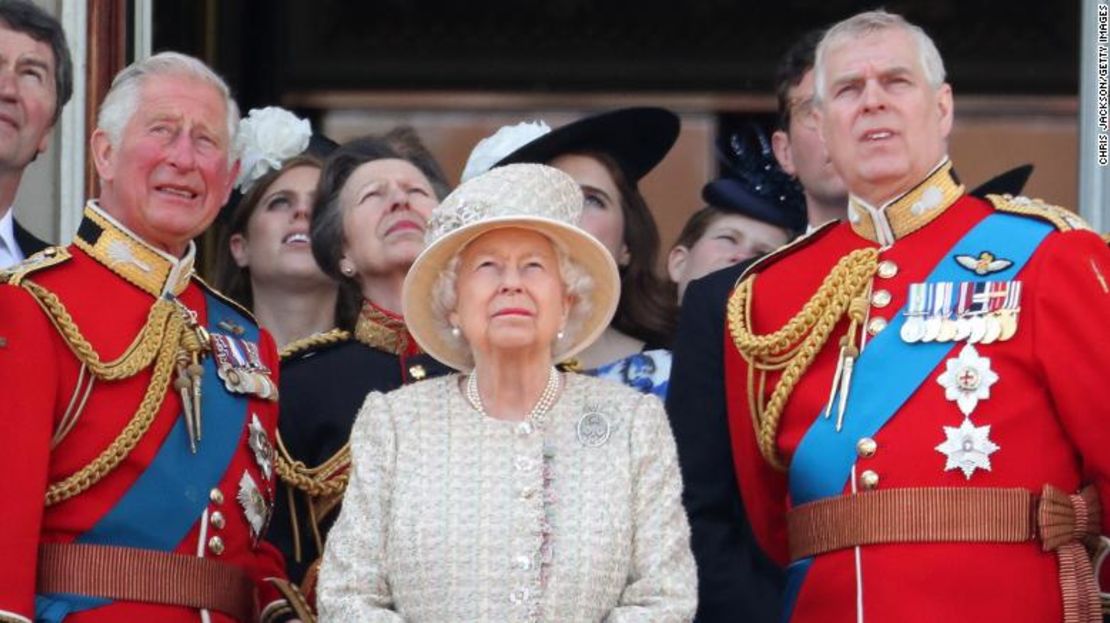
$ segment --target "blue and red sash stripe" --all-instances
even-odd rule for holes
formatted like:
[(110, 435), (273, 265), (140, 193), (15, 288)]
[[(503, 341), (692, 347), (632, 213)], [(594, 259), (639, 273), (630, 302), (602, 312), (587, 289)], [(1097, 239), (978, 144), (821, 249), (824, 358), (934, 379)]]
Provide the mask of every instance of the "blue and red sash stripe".
[[(874, 437), (957, 345), (937, 342), (907, 344), (901, 340), (900, 331), (906, 317), (904, 308), (892, 317), (886, 329), (870, 340), (856, 362), (841, 432), (836, 431), (835, 419), (818, 414), (797, 448), (789, 468), (789, 485), (792, 505), (799, 505), (843, 493), (857, 458), (856, 441), (863, 437)], [(981, 221), (948, 251), (926, 279), (927, 283), (968, 281), (980, 282), (1013, 280), (1053, 228), (1042, 221), (1004, 213), (993, 213)], [(1008, 268), (989, 275), (977, 275), (949, 259), (956, 255), (978, 255), (981, 250), (990, 248), (995, 255), (1014, 261)], [(787, 567), (787, 586), (783, 620), (788, 621), (812, 559), (802, 559)]]
[[(179, 417), (149, 465), (118, 502), (90, 529), (75, 539), (77, 543), (120, 546), (173, 552), (200, 518), (209, 502), (209, 492), (222, 481), (241, 441), (247, 420), (248, 400), (246, 396), (229, 393), (217, 375), (214, 358), (209, 356), (203, 359), (201, 411), (203, 422), (202, 437), (195, 454), (191, 451), (184, 417)], [(77, 595), (48, 594), (36, 596), (36, 623), (58, 623), (71, 613), (106, 605), (110, 600)], [(221, 326), (239, 326), (245, 329), (242, 339), (258, 343), (259, 331), (252, 321), (218, 298), (205, 292), (208, 332), (222, 332)]]

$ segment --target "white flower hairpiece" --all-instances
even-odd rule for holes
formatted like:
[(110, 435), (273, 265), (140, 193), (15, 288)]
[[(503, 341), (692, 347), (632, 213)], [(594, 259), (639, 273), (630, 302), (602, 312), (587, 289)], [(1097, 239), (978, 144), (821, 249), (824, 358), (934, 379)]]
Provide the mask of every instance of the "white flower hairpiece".
[(472, 151), (469, 157), (461, 177), (462, 183), (489, 170), (492, 166), (521, 147), (550, 132), (551, 128), (541, 120), (534, 122), (522, 122), (515, 125), (501, 127), (494, 134), (479, 141)]
[(240, 172), (235, 184), (242, 194), (248, 192), (255, 182), (270, 171), (279, 169), (285, 161), (301, 153), (308, 147), (311, 135), (310, 123), (279, 107), (266, 107), (259, 109), (252, 109), (240, 124), (236, 139), (236, 147), (240, 157)]

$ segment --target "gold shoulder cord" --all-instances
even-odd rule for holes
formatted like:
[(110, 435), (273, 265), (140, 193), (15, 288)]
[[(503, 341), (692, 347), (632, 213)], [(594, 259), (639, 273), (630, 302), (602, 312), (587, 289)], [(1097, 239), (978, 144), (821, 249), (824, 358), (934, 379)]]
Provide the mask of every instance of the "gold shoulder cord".
[(30, 293), (44, 310), (77, 359), (82, 362), (95, 377), (102, 380), (119, 380), (129, 378), (153, 365), (151, 380), (134, 415), (115, 440), (93, 460), (75, 473), (48, 486), (45, 498), (47, 507), (75, 496), (88, 489), (117, 467), (134, 448), (150, 427), (163, 401), (179, 352), (195, 339), (188, 327), (183, 313), (174, 313), (185, 309), (166, 299), (158, 299), (152, 306), (143, 329), (119, 358), (105, 363), (83, 335), (58, 297), (48, 290), (28, 279), (19, 284)]
[(284, 361), (303, 351), (317, 348), (321, 346), (329, 345), (345, 341), (351, 338), (350, 332), (336, 328), (328, 331), (311, 335), (292, 342), (288, 344), (279, 351), (279, 358)]
[(294, 490), (300, 490), (304, 495), (312, 531), (318, 552), (323, 552), (323, 539), (319, 529), (319, 523), (341, 500), (349, 481), (349, 468), (351, 464), (350, 443), (346, 444), (337, 452), (320, 466), (310, 468), (301, 461), (294, 459), (285, 446), (280, 434), (278, 432), (275, 468), (281, 480), (288, 485), (289, 509), (294, 546), (294, 559), (299, 562), (302, 560), (300, 529), (294, 499)]
[[(759, 449), (764, 458), (776, 469), (784, 472), (786, 467), (775, 446), (779, 423), (783, 409), (795, 386), (826, 342), (837, 323), (847, 312), (851, 320), (849, 331), (841, 340), (841, 358), (856, 356), (855, 334), (867, 311), (867, 294), (878, 263), (878, 250), (873, 248), (855, 250), (842, 258), (829, 273), (816, 293), (787, 324), (773, 333), (760, 335), (754, 334), (751, 323), (751, 297), (755, 276), (751, 275), (739, 284), (728, 302), (728, 324), (733, 343), (748, 365), (747, 387), (750, 411)], [(782, 373), (768, 400), (764, 401), (766, 374), (779, 369)]]

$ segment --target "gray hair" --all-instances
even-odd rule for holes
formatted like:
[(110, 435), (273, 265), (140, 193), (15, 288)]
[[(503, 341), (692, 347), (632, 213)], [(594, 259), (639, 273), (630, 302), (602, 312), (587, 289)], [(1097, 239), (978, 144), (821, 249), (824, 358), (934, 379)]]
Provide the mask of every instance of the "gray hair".
[(814, 101), (819, 104), (823, 102), (827, 85), (826, 70), (827, 56), (832, 49), (863, 36), (893, 29), (900, 29), (910, 34), (917, 46), (919, 63), (930, 86), (935, 90), (944, 83), (946, 75), (943, 60), (933, 40), (918, 26), (907, 21), (900, 15), (889, 13), (881, 9), (857, 14), (832, 26), (825, 34), (818, 45), (815, 56), (814, 73), (815, 82)]
[(154, 76), (179, 76), (196, 78), (210, 84), (223, 96), (227, 111), (229, 167), (233, 165), (238, 155), (233, 153), (236, 133), (240, 117), (239, 109), (225, 81), (204, 63), (193, 57), (176, 52), (162, 52), (131, 64), (117, 74), (100, 108), (96, 126), (107, 134), (112, 145), (118, 145), (124, 129), (138, 108), (141, 88), (148, 78)]
[[(573, 344), (592, 309), (592, 301), (591, 297), (595, 284), (592, 276), (580, 263), (573, 259), (561, 243), (541, 233), (551, 244), (556, 253), (560, 274), (566, 293), (572, 300), (571, 308), (569, 312), (562, 342), (568, 344)], [(448, 319), (451, 312), (455, 311), (458, 300), (457, 283), (458, 271), (462, 255), (473, 239), (460, 247), (440, 272), (432, 288), (431, 303), (436, 324), (436, 328), (448, 341), (465, 340), (464, 336), (454, 337), (451, 332), (452, 327)], [(468, 365), (473, 366), (472, 355), (468, 352)]]

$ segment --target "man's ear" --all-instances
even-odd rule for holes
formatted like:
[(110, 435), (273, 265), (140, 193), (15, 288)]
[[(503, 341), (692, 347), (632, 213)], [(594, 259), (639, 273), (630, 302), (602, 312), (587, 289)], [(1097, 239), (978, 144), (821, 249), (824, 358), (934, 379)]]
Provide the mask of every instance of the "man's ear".
[(98, 175), (101, 179), (111, 181), (114, 177), (114, 162), (115, 148), (107, 134), (104, 130), (98, 128), (93, 133), (90, 139), (90, 150)]
[(948, 139), (953, 125), (954, 113), (953, 93), (951, 87), (948, 83), (944, 83), (937, 89), (937, 99), (938, 113), (940, 116), (940, 123), (943, 138)]
[(783, 171), (792, 176), (796, 175), (796, 168), (793, 162), (792, 150), (790, 140), (788, 134), (782, 130), (775, 130), (772, 135), (772, 146), (775, 157)]
[(668, 254), (667, 263), (668, 274), (672, 282), (678, 283), (682, 275), (688, 259), (689, 253), (689, 249), (682, 245), (675, 245)]
[(220, 205), (226, 205), (234, 188), (235, 181), (237, 181), (241, 165), (241, 160), (236, 160), (230, 171), (226, 189), (224, 191), (223, 198)]
[(229, 240), (229, 251), (237, 266), (241, 268), (249, 267), (247, 254), (248, 246), (248, 242), (244, 235), (240, 233), (234, 233)]

